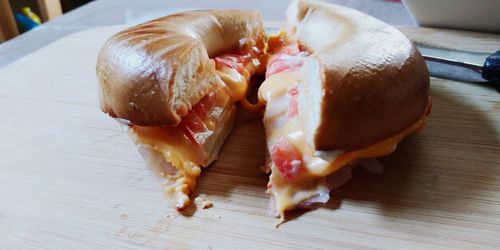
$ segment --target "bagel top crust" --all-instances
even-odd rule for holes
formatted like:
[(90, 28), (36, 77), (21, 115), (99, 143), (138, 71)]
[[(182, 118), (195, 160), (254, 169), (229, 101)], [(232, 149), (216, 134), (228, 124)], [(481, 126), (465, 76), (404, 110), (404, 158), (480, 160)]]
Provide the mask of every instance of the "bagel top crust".
[(245, 45), (253, 45), (265, 36), (260, 14), (253, 11), (229, 10), (205, 10), (187, 12), (171, 15), (141, 24), (124, 30), (114, 35), (105, 43), (100, 52), (97, 61), (96, 68), (99, 84), (99, 92), (100, 106), (103, 111), (113, 117), (127, 120), (133, 124), (145, 126), (159, 126), (163, 125), (176, 126), (194, 105), (204, 97), (214, 84), (220, 80), (215, 72), (215, 64), (210, 58)]
[(340, 6), (313, 1), (298, 0), (292, 3), (287, 11), (288, 24), (292, 35), (304, 49), (313, 54), (304, 63), (302, 83), (299, 88), (299, 113), (304, 124), (306, 134), (310, 145), (317, 150), (351, 150), (365, 147), (401, 132), (422, 118), (429, 104), (429, 75), (423, 58), (411, 41), (395, 28), (361, 12)]

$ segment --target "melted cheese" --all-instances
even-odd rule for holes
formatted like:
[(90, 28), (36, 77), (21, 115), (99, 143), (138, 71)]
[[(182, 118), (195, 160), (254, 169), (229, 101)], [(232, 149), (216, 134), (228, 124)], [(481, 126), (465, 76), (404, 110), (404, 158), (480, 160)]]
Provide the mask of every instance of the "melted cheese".
[(321, 168), (316, 168), (315, 164), (311, 167), (310, 162), (306, 164), (309, 174), (291, 182), (284, 179), (274, 167), (270, 178), (271, 188), (269, 191), (275, 196), (276, 202), (276, 208), (283, 221), (285, 211), (293, 209), (303, 202), (310, 198), (320, 195), (327, 195), (331, 187), (327, 184), (326, 177), (336, 174), (341, 171), (345, 167), (351, 164), (355, 164), (357, 160), (368, 158), (378, 157), (390, 154), (394, 151), (401, 140), (410, 135), (417, 132), (423, 128), (426, 121), (422, 118), (404, 131), (394, 136), (362, 149), (346, 152), (339, 154), (336, 153), (337, 157), (330, 159), (326, 159), (314, 156), (312, 161), (319, 160)]
[(221, 64), (217, 64), (218, 61), (216, 60), (217, 69), (217, 73), (221, 80), (223, 85), (230, 96), (233, 102), (240, 102), (243, 108), (251, 112), (257, 112), (262, 110), (264, 106), (262, 103), (252, 104), (248, 101), (247, 97), (250, 81), (251, 76), (258, 72), (262, 71), (262, 65), (258, 59), (253, 58), (245, 63), (242, 68), (229, 67), (225, 65)]
[(189, 203), (189, 199), (188, 195), (194, 186), (201, 171), (200, 167), (205, 160), (206, 154), (199, 145), (195, 144), (186, 136), (182, 130), (176, 127), (171, 128), (159, 127), (149, 127), (131, 126), (129, 130), (129, 135), (138, 147), (143, 157), (147, 162), (154, 175), (158, 177), (162, 183), (165, 197), (173, 203), (179, 209), (186, 207)]
[(245, 98), (248, 88), (248, 82), (249, 80), (235, 69), (227, 67), (220, 67), (217, 72), (223, 83), (225, 88), (230, 96), (233, 102), (235, 102)]
[(272, 102), (273, 99), (279, 98), (283, 96), (287, 93), (288, 87), (293, 84), (298, 84), (300, 80), (300, 71), (292, 71), (290, 72), (285, 72), (269, 76), (262, 84), (259, 89), (258, 96), (260, 100), (267, 103)]

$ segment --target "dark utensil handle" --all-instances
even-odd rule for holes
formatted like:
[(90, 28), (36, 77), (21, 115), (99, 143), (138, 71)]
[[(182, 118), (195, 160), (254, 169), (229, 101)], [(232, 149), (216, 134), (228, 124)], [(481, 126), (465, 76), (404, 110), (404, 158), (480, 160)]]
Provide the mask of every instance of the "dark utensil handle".
[(485, 62), (482, 71), (482, 77), (487, 80), (491, 82), (500, 82), (500, 50), (493, 54), (488, 57)]

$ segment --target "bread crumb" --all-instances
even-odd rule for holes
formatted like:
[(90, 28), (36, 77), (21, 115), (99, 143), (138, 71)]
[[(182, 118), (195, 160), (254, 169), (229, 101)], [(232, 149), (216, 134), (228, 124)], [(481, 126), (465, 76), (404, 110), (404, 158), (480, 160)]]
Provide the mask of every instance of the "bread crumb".
[(213, 203), (209, 200), (203, 197), (199, 196), (197, 197), (196, 197), (194, 201), (197, 206), (201, 206), (203, 209), (207, 209), (213, 207)]
[(213, 203), (209, 200), (204, 200), (202, 204), (202, 208), (205, 209), (207, 209), (213, 207)]

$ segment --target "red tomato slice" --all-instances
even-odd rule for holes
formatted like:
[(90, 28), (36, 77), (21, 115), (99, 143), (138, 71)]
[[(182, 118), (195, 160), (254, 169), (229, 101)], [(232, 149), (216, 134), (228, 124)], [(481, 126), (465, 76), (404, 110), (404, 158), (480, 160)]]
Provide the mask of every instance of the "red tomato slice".
[(214, 107), (215, 106), (216, 98), (215, 92), (210, 92), (199, 102), (193, 107), (193, 111), (203, 120), (208, 117), (210, 113)]
[(236, 69), (239, 73), (243, 74), (243, 70), (247, 64), (252, 62), (252, 59), (259, 59), (262, 52), (258, 47), (254, 46), (253, 47), (241, 50), (236, 51), (218, 56), (214, 58), (215, 63), (218, 70), (222, 67), (228, 67), (234, 69)]
[(285, 138), (280, 138), (273, 146), (271, 152), (271, 157), (274, 164), (281, 174), (285, 179), (292, 179), (297, 176), (299, 172), (303, 169), (303, 161), (302, 156), (298, 149)]
[(194, 112), (190, 111), (187, 116), (184, 117), (179, 125), (179, 129), (180, 128), (184, 131), (186, 136), (194, 143), (200, 145), (205, 141), (199, 141), (196, 135), (200, 133), (208, 131), (202, 119)]
[(225, 66), (230, 68), (237, 69), (241, 67), (241, 61), (235, 56), (237, 55), (227, 54), (225, 55), (224, 55), (214, 58), (216, 65), (217, 68), (220, 68), (221, 66)]
[(298, 116), (298, 86), (294, 86), (288, 89), (288, 95), (290, 99), (287, 116), (288, 120), (290, 120)]
[(296, 70), (302, 66), (305, 58), (310, 54), (304, 51), (300, 51), (298, 44), (294, 43), (295, 44), (290, 44), (282, 48), (276, 53), (274, 55), (268, 65), (266, 73), (266, 77), (278, 73), (283, 72), (287, 72)]
[(279, 49), (277, 53), (275, 54), (284, 54), (293, 55), (299, 53), (300, 53), (299, 47), (297, 43), (292, 43)]
[(237, 54), (227, 54), (216, 57), (214, 60), (216, 64), (216, 68), (219, 69), (223, 66), (235, 69), (239, 72), (242, 73), (245, 64), (249, 62), (252, 58), (250, 54), (251, 53), (240, 52)]
[(289, 69), (289, 65), (284, 61), (280, 60), (273, 60), (269, 65), (267, 69), (266, 70), (266, 77), (282, 72), (283, 72)]
[(305, 57), (303, 56), (307, 54), (301, 53), (297, 53), (299, 54), (290, 55), (286, 54), (280, 55), (275, 56), (269, 64), (269, 65), (266, 72), (266, 77), (282, 72), (288, 72), (292, 71), (297, 70), (303, 65)]

